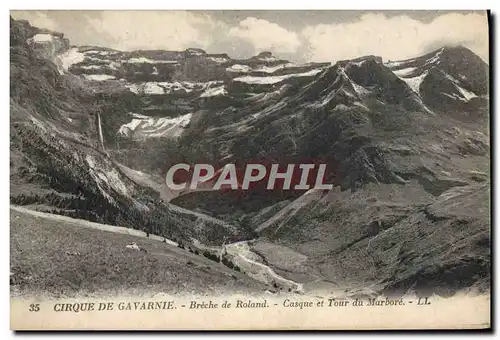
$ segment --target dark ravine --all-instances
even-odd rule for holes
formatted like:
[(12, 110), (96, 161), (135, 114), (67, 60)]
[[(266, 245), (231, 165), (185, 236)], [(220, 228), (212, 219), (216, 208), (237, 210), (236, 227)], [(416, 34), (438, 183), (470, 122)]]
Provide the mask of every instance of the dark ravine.
[[(489, 290), (490, 228), (489, 66), (467, 48), (446, 46), (425, 55), (408, 60), (387, 62), (375, 55), (332, 63), (295, 64), (266, 52), (245, 60), (236, 60), (225, 54), (207, 54), (203, 50), (126, 52), (91, 46), (72, 46), (63, 34), (31, 26), (28, 22), (11, 20), (10, 62), (11, 78), (11, 204), (87, 220), (138, 229), (190, 244), (194, 238), (207, 246), (218, 247), (224, 241), (258, 240), (266, 244), (264, 257), (271, 267), (281, 268), (283, 277), (307, 270), (315, 282), (324, 281), (338, 289), (353, 289), (370, 285), (383, 292), (426, 291), (433, 288), (444, 296), (466, 289)], [(287, 163), (318, 162), (328, 164), (327, 180), (336, 187), (328, 192), (272, 192), (258, 189), (241, 196), (222, 192), (193, 192), (179, 196), (169, 191), (163, 180), (167, 169), (175, 163), (245, 164), (253, 161)], [(272, 245), (289, 251), (305, 261), (297, 272), (277, 258)], [(37, 42), (38, 34), (48, 35), (52, 38)]]

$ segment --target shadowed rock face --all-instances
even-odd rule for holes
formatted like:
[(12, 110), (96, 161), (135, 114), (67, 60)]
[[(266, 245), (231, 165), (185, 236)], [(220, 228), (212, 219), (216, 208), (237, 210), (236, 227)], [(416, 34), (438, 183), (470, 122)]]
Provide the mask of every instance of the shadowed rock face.
[[(488, 65), (464, 47), (445, 47), (414, 59), (384, 62), (379, 56), (367, 56), (335, 63), (296, 64), (264, 52), (247, 60), (235, 60), (224, 54), (209, 54), (202, 50), (125, 52), (90, 46), (70, 46), (61, 34), (32, 27), (27, 22), (11, 20), (11, 202), (18, 204), (28, 204), (59, 213), (138, 228), (148, 228), (184, 239), (191, 237), (216, 245), (226, 236), (232, 240), (263, 238), (307, 256), (307, 266), (321, 279), (355, 285), (373, 283), (380, 289), (407, 290), (413, 287), (423, 290), (439, 285), (445, 294), (479, 283), (484, 289), (489, 265), (489, 198)], [(333, 191), (316, 193), (256, 189), (242, 195), (234, 192), (190, 192), (169, 202), (187, 209), (177, 211), (164, 202), (175, 197), (164, 185), (165, 172), (173, 165), (177, 163), (207, 163), (220, 167), (227, 163), (244, 164), (253, 162), (295, 164), (310, 162), (328, 164), (326, 181), (337, 186)], [(462, 209), (480, 211), (469, 218), (461, 214)], [(454, 275), (460, 278), (456, 284), (449, 284)]]

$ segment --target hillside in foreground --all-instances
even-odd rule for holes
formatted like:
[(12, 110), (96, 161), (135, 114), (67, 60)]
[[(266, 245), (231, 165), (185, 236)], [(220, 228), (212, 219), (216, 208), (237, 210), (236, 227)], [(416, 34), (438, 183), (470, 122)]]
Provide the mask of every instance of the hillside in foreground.
[[(11, 291), (13, 295), (63, 297), (117, 295), (140, 295), (153, 296), (159, 293), (172, 294), (194, 293), (205, 295), (235, 293), (263, 293), (268, 287), (244, 274), (184, 249), (152, 239), (87, 228), (84, 220), (63, 221), (37, 216), (11, 209), (10, 243), (11, 247)], [(135, 242), (143, 251), (126, 248), (131, 242)]]

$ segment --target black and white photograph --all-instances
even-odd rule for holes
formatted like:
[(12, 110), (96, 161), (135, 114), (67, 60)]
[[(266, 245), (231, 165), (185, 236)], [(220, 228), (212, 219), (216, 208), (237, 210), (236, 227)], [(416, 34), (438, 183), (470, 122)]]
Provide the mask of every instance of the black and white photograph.
[[(467, 324), (466, 317), (441, 327), (458, 328), (488, 328), (491, 284), (490, 36), (491, 12), (474, 10), (396, 10), (390, 11), (328, 10), (10, 10), (10, 299), (18, 304), (11, 312), (12, 328), (53, 328), (45, 321), (28, 321), (45, 313), (82, 319), (101, 308), (96, 299), (114, 299), (113, 316), (119, 321), (121, 313), (143, 313), (167, 320), (173, 312), (186, 313), (183, 328), (233, 328), (216, 322), (201, 326), (198, 316), (219, 311), (265, 317), (279, 309), (295, 313), (290, 323), (262, 325), (262, 329), (335, 329), (407, 327), (364, 324), (358, 318), (388, 309), (396, 323), (405, 307), (429, 319), (440, 302), (461, 298), (479, 299), (485, 308), (467, 309), (483, 322)], [(352, 307), (353, 323), (326, 318), (320, 324), (299, 323), (311, 313), (334, 313)], [(77, 328), (100, 328), (91, 321), (82, 321)], [(242, 328), (261, 329), (249, 320)], [(146, 327), (177, 328), (162, 323)]]

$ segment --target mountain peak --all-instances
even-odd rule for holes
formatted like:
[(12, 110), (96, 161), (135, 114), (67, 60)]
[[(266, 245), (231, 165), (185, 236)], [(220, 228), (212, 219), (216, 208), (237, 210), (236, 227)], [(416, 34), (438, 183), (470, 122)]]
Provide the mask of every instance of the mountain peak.
[(203, 49), (199, 48), (189, 48), (185, 50), (185, 54), (186, 53), (190, 55), (197, 55), (199, 56), (208, 54)]
[(257, 56), (257, 57), (262, 58), (266, 58), (273, 57), (272, 52), (266, 51), (262, 51), (264, 52), (260, 52)]
[(261, 52), (257, 55), (251, 58), (251, 59), (263, 61), (269, 62), (276, 61), (279, 59), (274, 56), (273, 56), (272, 52), (266, 51), (262, 51), (264, 52)]
[(443, 46), (441, 49), (434, 51), (436, 52), (440, 51), (447, 52), (453, 52), (468, 53), (473, 54), (473, 52), (469, 49), (462, 45), (445, 45), (447, 46)]
[(382, 57), (373, 55), (367, 55), (369, 56), (364, 56), (352, 59), (338, 61), (337, 64), (344, 66), (348, 64), (357, 64), (358, 66), (367, 61), (372, 62), (379, 64), (382, 64)]
[(461, 45), (449, 45), (443, 47), (439, 50), (434, 53), (439, 53), (440, 50), (443, 58), (453, 59), (458, 60), (458, 59), (469, 62), (474, 62), (484, 63), (481, 57), (480, 57), (475, 53), (471, 50)]

